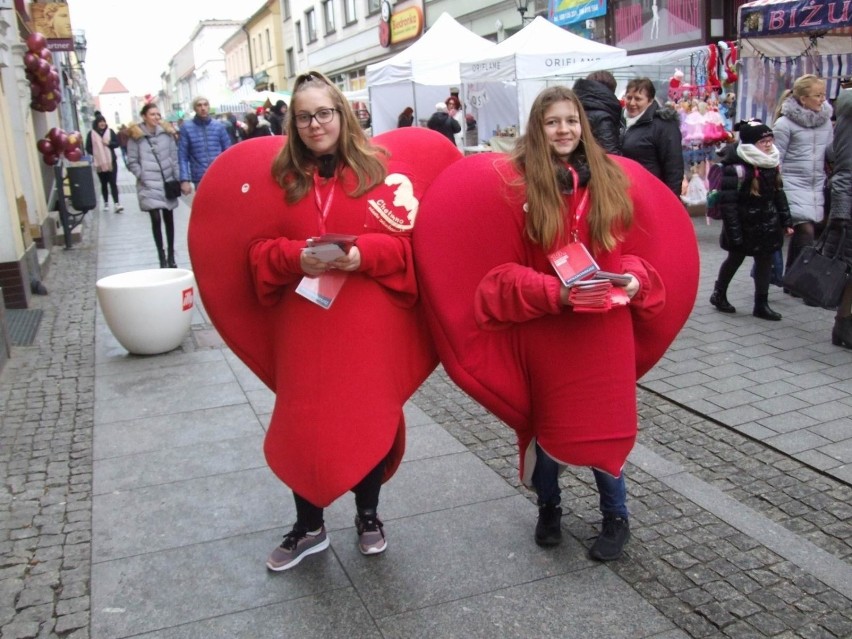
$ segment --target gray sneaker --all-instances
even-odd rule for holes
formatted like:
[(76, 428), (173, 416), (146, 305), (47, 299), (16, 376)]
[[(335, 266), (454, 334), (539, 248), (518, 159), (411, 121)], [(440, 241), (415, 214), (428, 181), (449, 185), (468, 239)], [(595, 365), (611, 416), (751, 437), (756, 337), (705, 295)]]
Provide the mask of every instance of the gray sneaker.
[(296, 526), (284, 536), (284, 540), (271, 554), (266, 563), (268, 569), (274, 571), (283, 571), (298, 565), (305, 556), (323, 551), (329, 547), (329, 540), (324, 524), (317, 535), (308, 535), (306, 531)]
[(374, 511), (365, 511), (355, 517), (355, 525), (359, 537), (358, 544), (360, 552), (364, 555), (372, 555), (384, 552), (387, 547), (387, 543), (383, 531), (383, 524)]

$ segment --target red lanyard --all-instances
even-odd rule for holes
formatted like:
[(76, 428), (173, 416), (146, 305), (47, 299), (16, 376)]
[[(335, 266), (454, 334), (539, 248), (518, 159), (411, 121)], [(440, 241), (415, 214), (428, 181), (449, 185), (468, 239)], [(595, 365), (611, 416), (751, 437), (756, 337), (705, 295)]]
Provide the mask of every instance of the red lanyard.
[[(579, 230), (581, 218), (585, 214), (588, 207), (589, 193), (588, 188), (584, 188), (582, 196), (578, 204), (574, 207), (573, 218), (569, 218), (571, 222), (569, 229), (569, 235), (572, 242), (579, 242)], [(572, 176), (574, 186), (571, 201), (575, 201), (578, 193), (579, 185), (578, 177), (574, 168), (568, 165), (568, 169)]]
[(327, 185), (330, 188), (324, 202), (323, 203), (320, 193), (320, 179), (318, 173), (314, 171), (313, 176), (315, 201), (318, 211), (319, 232), (320, 236), (326, 233), (326, 221), (332, 205), (337, 175), (336, 173), (329, 181)]

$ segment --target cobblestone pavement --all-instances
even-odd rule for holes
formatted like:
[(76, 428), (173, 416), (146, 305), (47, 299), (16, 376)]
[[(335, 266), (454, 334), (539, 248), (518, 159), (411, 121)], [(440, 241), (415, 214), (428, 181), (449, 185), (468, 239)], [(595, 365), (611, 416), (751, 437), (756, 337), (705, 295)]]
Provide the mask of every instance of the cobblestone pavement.
[[(778, 637), (829, 638), (852, 637), (852, 583), (841, 581), (852, 555), (852, 489), (849, 485), (732, 429), (682, 407), (640, 386), (638, 394), (641, 421), (637, 461), (627, 466), (633, 536), (627, 557), (609, 567), (691, 637)], [(32, 302), (45, 312), (34, 346), (16, 348), (0, 377), (0, 471), (3, 477), (0, 505), (0, 631), (1, 638), (89, 638), (95, 294), (97, 215), (89, 215), (81, 244), (71, 251), (54, 250), (45, 283), (51, 293)], [(518, 483), (514, 433), (459, 390), (439, 368), (415, 395), (413, 402), (528, 498), (533, 496)], [(596, 494), (590, 471), (570, 468), (562, 477), (565, 530), (588, 545), (599, 527)], [(769, 531), (766, 536), (756, 533), (735, 516), (736, 508), (747, 508)], [(680, 467), (683, 473), (665, 476), (645, 463), (656, 456)], [(834, 583), (830, 567), (812, 565), (828, 557), (842, 576)], [(790, 535), (773, 544), (773, 524)], [(694, 491), (696, 487), (720, 503), (715, 508)]]
[(0, 638), (9, 639), (61, 637), (71, 639), (83, 639), (89, 636), (92, 487), (92, 437), (94, 394), (94, 338), (97, 213), (87, 214), (81, 243), (70, 251), (54, 248), (48, 275), (43, 281), (50, 294), (33, 298), (32, 307), (45, 310), (33, 346), (13, 348), (13, 354), (0, 376), (0, 473), (3, 479), (0, 504)]
[[(629, 463), (627, 470), (632, 537), (627, 559), (611, 564), (613, 570), (691, 637), (805, 637), (852, 637), (852, 601), (686, 497)], [(848, 564), (852, 555), (852, 488), (767, 447), (682, 408), (654, 394), (639, 389), (640, 444), (684, 467), (687, 471)], [(513, 432), (460, 391), (441, 369), (413, 397), (417, 405), (534, 502), (534, 495), (519, 485)], [(577, 539), (592, 540), (599, 524), (597, 493), (590, 471), (570, 468), (562, 475), (564, 525)]]

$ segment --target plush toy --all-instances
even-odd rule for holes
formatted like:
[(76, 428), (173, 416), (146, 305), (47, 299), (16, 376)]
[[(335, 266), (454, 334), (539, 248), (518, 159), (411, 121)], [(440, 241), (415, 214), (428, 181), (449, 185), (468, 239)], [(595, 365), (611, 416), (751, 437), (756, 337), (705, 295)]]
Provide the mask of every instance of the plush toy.
[(710, 44), (708, 47), (708, 51), (707, 74), (705, 85), (706, 91), (708, 93), (718, 91), (721, 89), (721, 85), (718, 73), (718, 56), (719, 54), (716, 45)]
[(671, 100), (676, 101), (681, 97), (682, 92), (681, 85), (683, 84), (684, 74), (682, 70), (676, 68), (672, 76), (669, 81), (669, 88), (668, 95)]
[[(574, 465), (597, 467), (617, 477), (633, 445), (637, 430), (635, 382), (658, 361), (686, 321), (696, 298), (699, 271), (698, 250), (694, 229), (677, 196), (634, 161), (614, 157), (630, 179), (635, 219), (618, 251), (598, 256), (599, 267), (609, 271), (622, 269), (622, 259), (638, 257), (650, 264), (661, 278), (665, 306), (651, 318), (624, 306), (601, 314), (564, 311), (496, 330), (481, 329), (475, 319), (475, 293), (485, 274), (505, 263), (525, 263), (534, 247), (524, 239), (524, 190), (516, 185), (519, 177), (505, 155), (482, 154), (464, 158), (438, 177), (423, 199), (413, 240), (420, 286), (432, 335), (446, 371), (459, 386), (517, 432), (521, 476), (524, 481), (533, 437), (554, 457)], [(553, 275), (544, 255), (540, 272)], [(616, 353), (629, 353), (627, 358), (612, 356)]]
[[(285, 203), (284, 192), (271, 176), (270, 165), (286, 139), (280, 135), (242, 141), (219, 156), (206, 172), (194, 200), (189, 230), (189, 247), (200, 296), (211, 321), (232, 351), (277, 395), (264, 445), (267, 461), (275, 474), (289, 487), (315, 505), (325, 507), (356, 484), (387, 455), (384, 480), (396, 471), (404, 451), (405, 433), (402, 405), (436, 366), (437, 359), (418, 301), (396, 289), (394, 277), (414, 277), (412, 268), (402, 275), (350, 273), (330, 308), (322, 308), (294, 292), (301, 276), (273, 288), (277, 298), (260, 303), (250, 271), (249, 247), (256, 239), (284, 237), (299, 241), (320, 233), (315, 198), (310, 194), (292, 206)], [(334, 207), (327, 221), (328, 233), (356, 234), (365, 260), (368, 246), (387, 245), (377, 234), (364, 231), (375, 210), (413, 224), (420, 199), (436, 175), (462, 156), (443, 136), (421, 127), (400, 128), (372, 139), (390, 151), (386, 181), (359, 198), (347, 197), (353, 178), (346, 170), (337, 178)]]

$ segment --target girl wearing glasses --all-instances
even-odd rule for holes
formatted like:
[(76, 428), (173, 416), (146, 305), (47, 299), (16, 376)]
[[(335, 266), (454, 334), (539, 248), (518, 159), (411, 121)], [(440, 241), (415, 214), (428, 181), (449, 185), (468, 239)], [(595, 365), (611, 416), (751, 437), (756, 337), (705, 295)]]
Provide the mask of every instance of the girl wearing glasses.
[(773, 130), (784, 181), (784, 190), (787, 196), (795, 230), (788, 247), (786, 266), (790, 266), (795, 260), (802, 248), (814, 244), (815, 227), (823, 222), (825, 214), (824, 190), (826, 182), (826, 163), (830, 161), (833, 135), (831, 119), (833, 109), (826, 100), (826, 82), (814, 74), (806, 74), (795, 80), (792, 89), (786, 91), (780, 99)]
[[(387, 545), (383, 524), (377, 513), (381, 485), (395, 473), (404, 449), (403, 404), (437, 363), (418, 308), (410, 236), (420, 192), (431, 181), (422, 174), (435, 159), (434, 175), (459, 155), (457, 149), (428, 135), (421, 166), (413, 157), (403, 161), (368, 140), (342, 92), (320, 73), (313, 72), (297, 77), (285, 129), (286, 141), (272, 164), (272, 177), (282, 190), (287, 209), (279, 221), (280, 236), (253, 241), (249, 250), (250, 269), (257, 300), (276, 314), (276, 403), (265, 444), (266, 457), (275, 474), (294, 491), (296, 522), (267, 560), (269, 570), (280, 571), (293, 567), (306, 556), (327, 549), (329, 541), (324, 524), (324, 508), (347, 491), (355, 492), (355, 522), (359, 551), (366, 556), (383, 552)], [(303, 278), (337, 278), (342, 273), (346, 278), (331, 307), (321, 308), (295, 292)], [(305, 251), (306, 239), (327, 233), (357, 236), (355, 240), (342, 246), (343, 254), (328, 262)], [(387, 228), (372, 224), (374, 211), (381, 211), (391, 223)], [(414, 128), (396, 133), (413, 139), (421, 134)]]

